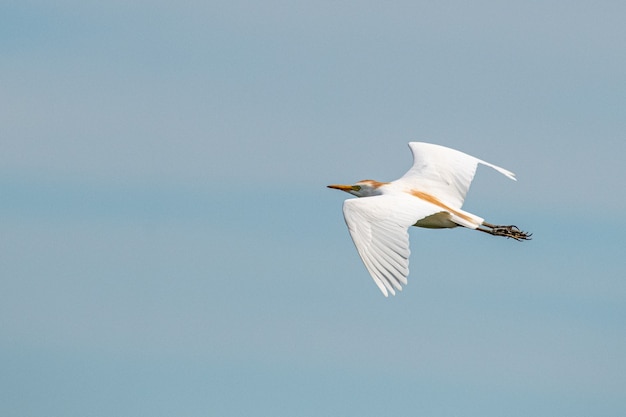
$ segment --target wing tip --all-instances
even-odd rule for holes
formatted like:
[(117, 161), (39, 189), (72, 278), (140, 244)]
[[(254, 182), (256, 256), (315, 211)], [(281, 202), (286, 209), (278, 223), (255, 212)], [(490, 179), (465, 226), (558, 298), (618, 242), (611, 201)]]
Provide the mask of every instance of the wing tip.
[[(385, 298), (389, 298), (389, 295), (396, 296), (396, 290), (401, 292), (403, 289), (402, 285), (400, 283), (388, 286), (380, 282), (376, 279), (374, 279), (375, 282), (377, 286)], [(406, 285), (406, 282), (403, 281), (403, 284)]]
[(486, 162), (482, 160), (479, 160), (480, 163), (493, 169), (504, 175), (510, 179), (514, 181), (517, 181), (516, 174), (506, 169), (490, 163)]

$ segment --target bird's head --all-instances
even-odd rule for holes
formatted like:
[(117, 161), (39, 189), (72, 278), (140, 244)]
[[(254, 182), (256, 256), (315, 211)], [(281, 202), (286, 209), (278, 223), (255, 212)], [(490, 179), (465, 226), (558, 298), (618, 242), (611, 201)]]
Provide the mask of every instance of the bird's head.
[(372, 180), (362, 180), (352, 185), (339, 185), (337, 184), (329, 185), (326, 187), (344, 191), (349, 193), (358, 197), (365, 197), (378, 195), (382, 194), (380, 188), (389, 183), (385, 183)]

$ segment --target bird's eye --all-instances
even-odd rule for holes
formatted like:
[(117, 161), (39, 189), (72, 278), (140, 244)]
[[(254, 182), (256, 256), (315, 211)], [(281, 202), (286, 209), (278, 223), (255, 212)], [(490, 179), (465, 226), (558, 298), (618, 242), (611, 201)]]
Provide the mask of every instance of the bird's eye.
[(359, 191), (361, 190), (361, 186), (357, 185), (353, 185), (352, 188), (355, 191)]

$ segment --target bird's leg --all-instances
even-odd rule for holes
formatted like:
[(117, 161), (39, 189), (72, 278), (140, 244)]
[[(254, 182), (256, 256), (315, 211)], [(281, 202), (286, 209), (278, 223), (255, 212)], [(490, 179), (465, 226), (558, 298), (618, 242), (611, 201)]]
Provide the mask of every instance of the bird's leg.
[(531, 240), (532, 233), (523, 232), (516, 226), (512, 225), (506, 226), (495, 225), (485, 222), (481, 225), (485, 227), (478, 227), (476, 230), (483, 232), (488, 233), (495, 236), (503, 236), (508, 238), (512, 238), (518, 241)]

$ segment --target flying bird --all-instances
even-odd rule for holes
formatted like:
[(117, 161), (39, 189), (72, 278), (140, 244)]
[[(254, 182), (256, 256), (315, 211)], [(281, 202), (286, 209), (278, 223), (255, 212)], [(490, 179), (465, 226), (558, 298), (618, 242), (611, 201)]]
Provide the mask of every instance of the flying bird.
[(496, 236), (502, 236), (520, 241), (530, 240), (531, 234), (519, 230), (515, 225), (503, 226), (488, 223), (482, 218), (461, 208), (479, 163), (492, 168), (515, 181), (515, 174), (505, 169), (456, 150), (438, 145), (420, 142), (410, 142), (409, 146), (412, 152), (414, 161), (409, 171), (403, 177), (391, 182), (381, 182), (373, 180), (362, 180), (352, 185), (328, 185), (328, 188), (338, 189), (361, 198), (344, 200), (343, 208), (344, 218), (357, 251), (377, 286), (386, 297), (407, 284), (410, 249), (408, 230), (410, 226), (436, 229), (462, 227), (476, 230)]

